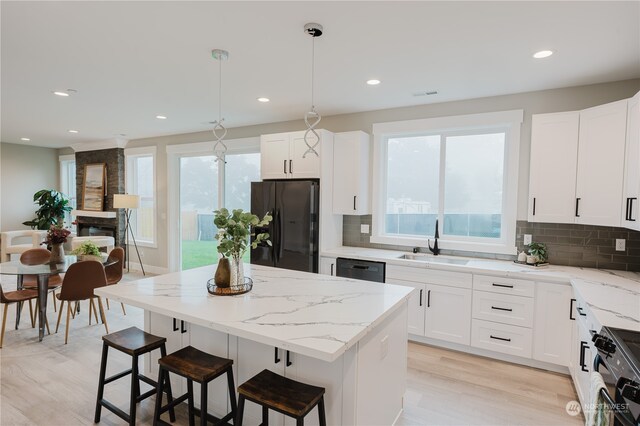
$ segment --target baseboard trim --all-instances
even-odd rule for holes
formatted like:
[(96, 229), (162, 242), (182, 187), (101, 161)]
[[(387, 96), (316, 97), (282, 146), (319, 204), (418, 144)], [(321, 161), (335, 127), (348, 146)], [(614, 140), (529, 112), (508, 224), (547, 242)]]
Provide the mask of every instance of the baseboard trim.
[[(147, 272), (159, 275), (169, 273), (169, 269), (168, 268), (149, 265), (144, 264), (144, 268), (145, 272)], [(142, 269), (139, 263), (130, 262), (130, 269), (134, 271), (142, 271)]]
[(487, 350), (470, 346), (458, 344), (411, 334), (409, 334), (409, 341), (436, 347), (440, 347), (457, 351), (467, 353), (484, 357), (540, 369), (566, 375), (570, 374), (568, 367), (549, 363), (532, 359), (515, 356)]

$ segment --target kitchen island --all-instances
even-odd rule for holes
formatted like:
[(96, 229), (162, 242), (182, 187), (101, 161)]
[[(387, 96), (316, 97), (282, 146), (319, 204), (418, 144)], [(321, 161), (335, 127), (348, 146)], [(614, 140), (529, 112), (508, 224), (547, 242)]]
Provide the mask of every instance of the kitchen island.
[[(406, 379), (407, 361), (407, 301), (413, 289), (406, 287), (382, 284), (253, 265), (245, 265), (245, 273), (253, 279), (254, 285), (252, 292), (236, 296), (213, 296), (207, 293), (206, 283), (215, 273), (214, 265), (96, 289), (97, 295), (145, 309), (145, 331), (168, 338), (168, 353), (189, 345), (218, 356), (234, 359), (234, 375), (237, 386), (265, 368), (296, 380), (326, 388), (325, 400), (328, 424), (361, 425), (393, 424), (401, 411)], [(218, 417), (228, 411), (226, 380), (217, 380), (209, 385), (209, 409)], [(244, 409), (247, 424), (259, 423), (261, 410), (254, 404), (248, 403)], [(157, 374), (157, 354), (145, 358), (145, 371), (153, 377)], [(275, 424), (288, 424), (293, 420), (271, 412), (270, 423)], [(306, 424), (318, 424), (317, 408), (304, 419)], [(185, 385), (173, 377), (174, 395), (182, 393)]]

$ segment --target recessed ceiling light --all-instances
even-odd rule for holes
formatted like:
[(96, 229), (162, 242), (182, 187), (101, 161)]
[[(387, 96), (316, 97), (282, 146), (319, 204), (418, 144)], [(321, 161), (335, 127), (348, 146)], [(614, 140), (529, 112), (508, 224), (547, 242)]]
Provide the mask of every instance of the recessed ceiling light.
[(21, 140), (24, 141), (30, 141), (30, 138), (22, 137)]
[(157, 115), (156, 118), (159, 119), (163, 120), (167, 119), (167, 117), (162, 115)]
[(77, 131), (79, 130), (68, 130), (69, 133), (74, 133), (74, 134), (79, 132)]
[(369, 85), (377, 85), (381, 83), (381, 81), (377, 79), (371, 79), (366, 81), (366, 83)]
[(53, 91), (52, 93), (58, 96), (65, 97), (67, 97), (78, 92), (74, 89), (67, 89), (63, 91)]
[(553, 53), (553, 51), (549, 50), (543, 50), (535, 53), (534, 53), (533, 57), (537, 59), (545, 58), (551, 56)]
[(55, 91), (52, 93), (58, 96), (65, 97), (71, 96), (70, 95), (70, 94), (66, 92), (59, 91)]
[(256, 99), (260, 102), (265, 103), (270, 101), (270, 99), (265, 97), (259, 97)]

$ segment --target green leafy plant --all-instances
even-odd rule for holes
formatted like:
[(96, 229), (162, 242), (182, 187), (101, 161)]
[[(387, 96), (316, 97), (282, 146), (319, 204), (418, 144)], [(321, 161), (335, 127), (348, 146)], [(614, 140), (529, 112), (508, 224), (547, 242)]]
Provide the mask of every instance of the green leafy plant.
[(53, 225), (57, 225), (62, 227), (65, 213), (73, 210), (69, 205), (69, 199), (59, 192), (54, 190), (44, 189), (34, 193), (33, 200), (39, 207), (35, 213), (37, 217), (32, 220), (23, 222), (23, 224), (32, 228), (32, 229), (47, 230)]
[(61, 244), (67, 242), (67, 238), (71, 233), (71, 231), (62, 227), (58, 225), (51, 225), (47, 233), (46, 238), (42, 244), (46, 244), (46, 245), (50, 246), (54, 244)]
[(76, 255), (84, 255), (101, 256), (99, 248), (94, 242), (90, 241), (84, 241), (80, 246), (75, 249), (72, 253)]
[(529, 246), (529, 254), (536, 257), (541, 264), (547, 261), (548, 256), (546, 244), (533, 242)]
[[(249, 212), (245, 212), (241, 209), (235, 209), (230, 213), (225, 207), (215, 211), (214, 223), (219, 230), (215, 237), (219, 242), (217, 249), (219, 253), (228, 258), (232, 257), (236, 259), (241, 258), (249, 246), (255, 249), (259, 244), (264, 243), (271, 245), (268, 233), (252, 233), (251, 228), (258, 228), (267, 226), (272, 221), (272, 216), (267, 214), (261, 219), (257, 216)], [(250, 245), (249, 236), (255, 236), (254, 240)]]

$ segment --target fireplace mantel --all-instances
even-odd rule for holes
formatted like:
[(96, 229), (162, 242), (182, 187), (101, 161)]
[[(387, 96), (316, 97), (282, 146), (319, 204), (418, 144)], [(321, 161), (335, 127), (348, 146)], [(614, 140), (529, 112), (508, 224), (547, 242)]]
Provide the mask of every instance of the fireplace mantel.
[(118, 212), (112, 211), (96, 211), (76, 210), (72, 210), (71, 215), (75, 217), (91, 217), (111, 219), (115, 219)]

